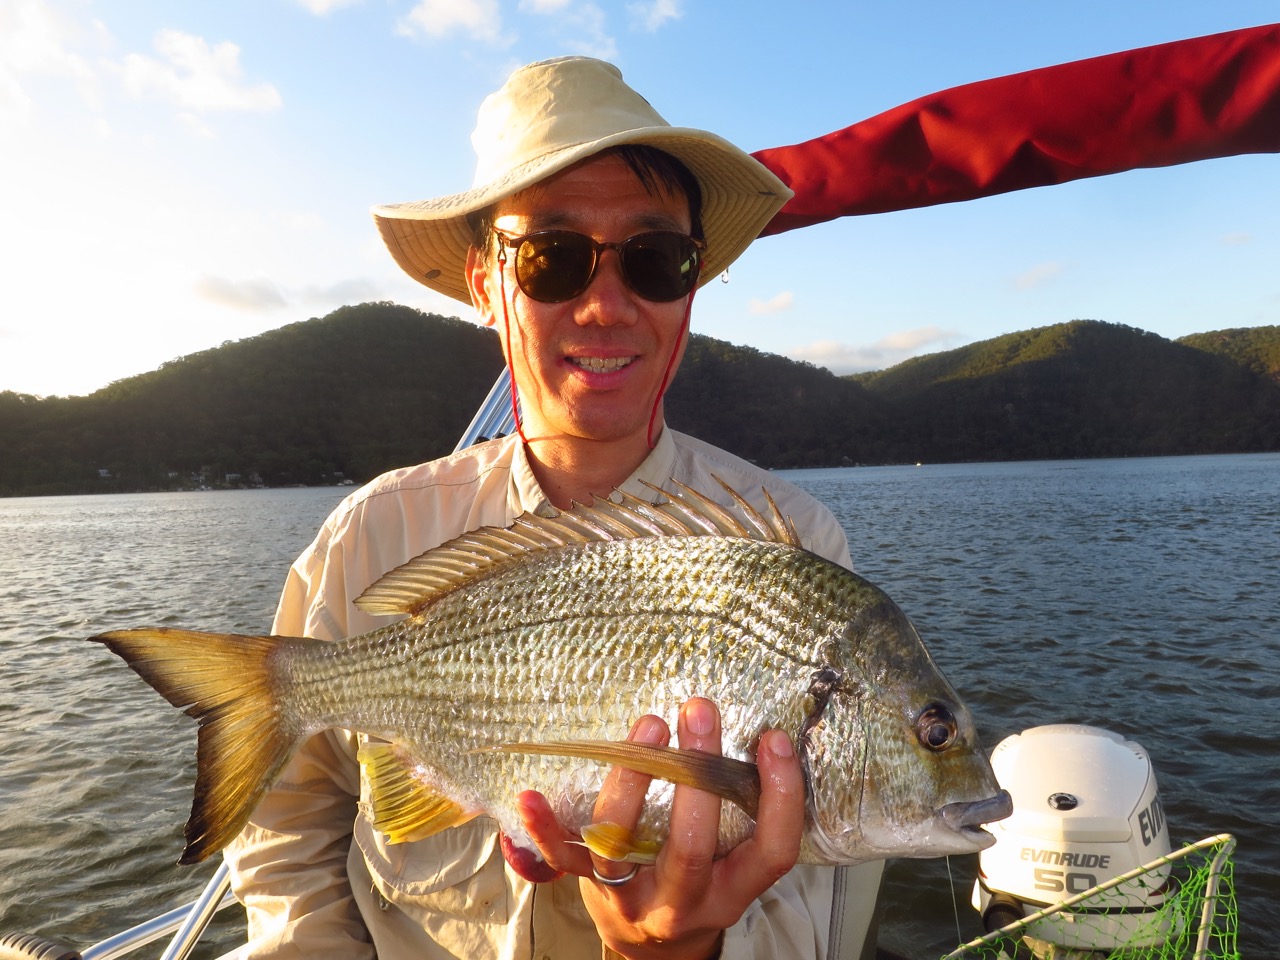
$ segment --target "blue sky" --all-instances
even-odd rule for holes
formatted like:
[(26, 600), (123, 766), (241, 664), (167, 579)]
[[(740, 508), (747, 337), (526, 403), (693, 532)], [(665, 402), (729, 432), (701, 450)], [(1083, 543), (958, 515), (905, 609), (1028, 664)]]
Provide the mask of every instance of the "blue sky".
[[(1280, 20), (1273, 2), (1072, 2), (763, 3), (750, 0), (306, 0), (0, 0), (0, 388), (41, 395), (86, 393), (177, 357), (367, 300), (392, 300), (454, 317), (472, 313), (403, 277), (381, 246), (367, 211), (376, 203), (421, 199), (467, 188), (473, 168), (469, 137), (479, 102), (519, 64), (574, 52), (606, 57), (674, 124), (711, 129), (749, 150), (801, 142), (948, 86), (1126, 49)], [(1023, 329), (1085, 317), (1120, 323), (1168, 336), (1280, 321), (1280, 158), (1267, 154), (1143, 171), (922, 210), (847, 219), (761, 240), (733, 267), (728, 284), (711, 283), (697, 300), (694, 330), (849, 373)]]

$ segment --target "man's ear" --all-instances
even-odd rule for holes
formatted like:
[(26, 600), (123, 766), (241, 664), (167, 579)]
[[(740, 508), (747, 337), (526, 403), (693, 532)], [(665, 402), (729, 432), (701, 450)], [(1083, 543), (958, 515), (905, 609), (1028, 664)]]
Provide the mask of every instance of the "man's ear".
[(468, 286), (473, 304), (483, 325), (493, 327), (496, 322), (495, 304), (489, 288), (490, 272), (486, 261), (473, 245), (468, 250), (465, 272)]

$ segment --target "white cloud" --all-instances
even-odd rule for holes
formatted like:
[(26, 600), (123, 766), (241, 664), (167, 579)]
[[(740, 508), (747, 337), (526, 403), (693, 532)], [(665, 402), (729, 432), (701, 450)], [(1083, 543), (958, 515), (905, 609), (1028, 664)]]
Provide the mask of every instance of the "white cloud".
[(3, 67), (4, 55), (0, 51), (0, 117), (11, 117), (24, 118), (31, 113), (32, 101), (13, 73)]
[(608, 60), (616, 59), (618, 52), (616, 40), (609, 31), (606, 14), (598, 4), (587, 0), (521, 0), (520, 9), (525, 12), (554, 18), (554, 26), (558, 35), (557, 42), (561, 49), (568, 53), (588, 55)]
[(766, 301), (762, 301), (754, 298), (750, 299), (748, 305), (748, 312), (752, 315), (760, 316), (772, 314), (788, 310), (792, 307), (794, 298), (792, 291), (783, 291)]
[(177, 114), (176, 117), (180, 124), (188, 130), (192, 135), (202, 139), (213, 139), (215, 135), (211, 127), (204, 122), (199, 116), (190, 112), (184, 111)]
[(667, 21), (681, 18), (683, 13), (681, 0), (647, 0), (647, 2), (637, 2), (629, 3), (627, 8), (633, 20), (640, 28), (649, 32), (654, 32), (661, 28)]
[(284, 297), (274, 283), (267, 279), (236, 281), (206, 275), (199, 278), (193, 286), (193, 292), (200, 298), (220, 306), (230, 307), (242, 311), (257, 312), (282, 308), (287, 305)]
[(950, 331), (931, 326), (885, 335), (876, 346), (891, 352), (913, 353), (924, 347), (954, 339), (958, 334), (954, 331)]
[(363, 0), (298, 0), (298, 4), (316, 16), (324, 16), (338, 9), (355, 5)]
[(200, 299), (218, 306), (228, 307), (245, 312), (258, 313), (280, 309), (296, 304), (311, 310), (327, 312), (338, 307), (390, 298), (382, 286), (370, 278), (353, 278), (326, 285), (308, 284), (295, 289), (286, 287), (283, 291), (274, 281), (264, 278), (235, 281), (222, 277), (204, 275), (193, 281), (192, 290)]
[(1253, 236), (1246, 232), (1235, 232), (1222, 236), (1221, 241), (1224, 245), (1233, 246), (1241, 246), (1249, 244), (1253, 241)]
[(429, 39), (440, 39), (454, 33), (463, 33), (476, 40), (497, 45), (504, 45), (509, 42), (502, 34), (500, 13), (497, 0), (421, 0), (400, 20), (397, 29), (400, 34), (410, 36), (424, 36)]
[[(100, 99), (98, 77), (86, 59), (73, 49), (85, 39), (83, 28), (39, 0), (4, 0), (0, 5), (0, 115), (28, 116), (34, 106), (21, 78), (31, 76), (58, 77), (73, 81), (83, 100), (96, 106)], [(100, 24), (94, 23), (94, 36), (101, 41), (106, 32)]]
[(618, 57), (618, 49), (616, 41), (607, 28), (606, 17), (600, 7), (593, 3), (583, 3), (573, 21), (582, 32), (580, 39), (573, 41), (575, 50), (580, 53), (611, 61)]
[(1013, 281), (1016, 289), (1023, 290), (1033, 289), (1046, 283), (1061, 274), (1064, 266), (1058, 262), (1046, 262), (1037, 265), (1016, 276)]
[(121, 66), (121, 77), (126, 89), (135, 96), (155, 96), (193, 112), (222, 111), (270, 112), (281, 107), (281, 97), (275, 87), (268, 83), (244, 84), (239, 47), (227, 41), (211, 46), (205, 39), (175, 30), (162, 30), (156, 36), (154, 46), (161, 59), (135, 54), (127, 55)]
[(888, 368), (909, 358), (931, 351), (925, 348), (944, 349), (946, 342), (957, 339), (958, 333), (931, 326), (887, 335), (877, 342), (869, 345), (852, 345), (830, 340), (817, 341), (788, 351), (787, 355), (793, 359), (805, 361), (824, 367), (839, 375)]
[(339, 306), (379, 300), (384, 298), (382, 287), (370, 278), (353, 278), (325, 286), (309, 286), (300, 291), (299, 298), (309, 308), (334, 309)]

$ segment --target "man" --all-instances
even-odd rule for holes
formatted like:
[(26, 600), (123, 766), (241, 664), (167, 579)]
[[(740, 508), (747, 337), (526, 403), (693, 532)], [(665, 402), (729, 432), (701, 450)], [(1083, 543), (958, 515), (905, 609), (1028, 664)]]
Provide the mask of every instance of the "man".
[[(371, 582), (412, 557), (474, 527), (508, 524), (526, 510), (546, 513), (618, 488), (649, 496), (641, 480), (661, 485), (673, 478), (712, 494), (717, 475), (754, 500), (766, 485), (812, 550), (848, 566), (847, 543), (831, 514), (800, 491), (713, 447), (665, 428), (662, 397), (684, 351), (695, 286), (718, 274), (752, 241), (790, 193), (747, 154), (708, 133), (671, 127), (605, 63), (569, 57), (522, 68), (483, 105), (473, 139), (479, 158), (475, 188), (442, 199), (376, 208), (374, 217), (393, 256), (416, 280), (475, 306), (483, 322), (498, 327), (519, 403), (518, 432), (440, 460), (384, 475), (343, 502), (291, 570), (274, 626), (276, 633), (341, 638), (379, 625), (350, 604)], [(521, 812), (546, 862), (517, 872), (505, 861), (493, 823), (482, 818), (414, 843), (389, 844), (362, 812), (369, 791), (356, 764), (357, 736), (323, 733), (304, 746), (228, 854), (237, 893), (250, 910), (250, 956), (422, 958), (598, 958), (605, 947), (629, 958), (826, 957), (831, 930), (850, 917), (836, 938), (861, 950), (879, 882), (880, 864), (854, 868), (852, 893), (833, 894), (834, 869), (795, 866), (805, 814), (802, 774), (787, 734), (769, 730), (758, 751), (763, 793), (754, 837), (715, 860), (720, 798), (678, 786), (669, 840), (652, 868), (610, 863), (576, 845), (537, 793), (521, 796)], [(647, 779), (615, 769), (596, 804), (596, 819), (633, 824), (640, 814)], [(695, 697), (681, 708), (674, 737), (680, 748), (719, 752), (720, 726), (715, 704)], [(662, 718), (642, 717), (631, 730), (633, 739), (665, 743), (671, 734)]]

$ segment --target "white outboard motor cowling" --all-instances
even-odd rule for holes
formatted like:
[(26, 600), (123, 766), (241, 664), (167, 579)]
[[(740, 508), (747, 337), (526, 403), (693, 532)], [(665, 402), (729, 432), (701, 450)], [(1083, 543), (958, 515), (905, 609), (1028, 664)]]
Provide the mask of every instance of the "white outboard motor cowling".
[[(986, 826), (996, 838), (996, 844), (981, 852), (973, 900), (989, 932), (1135, 869), (1171, 852), (1169, 836), (1150, 759), (1143, 747), (1110, 731), (1084, 725), (1062, 724), (1036, 727), (1004, 739), (993, 751), (991, 762), (1000, 785), (1011, 793), (1014, 809), (1011, 817)], [(1169, 921), (1159, 913), (1166, 901), (1165, 873), (1126, 882), (1111, 892), (1105, 909), (1050, 916), (1035, 922), (1027, 931), (1027, 941), (1043, 955), (1066, 956), (1058, 947), (1072, 951), (1109, 950), (1124, 946), (1151, 946), (1169, 935)]]

